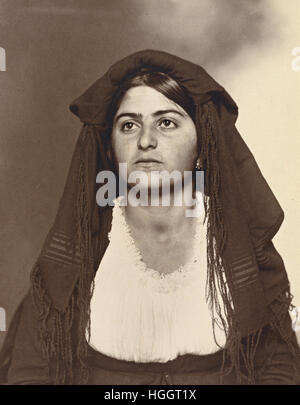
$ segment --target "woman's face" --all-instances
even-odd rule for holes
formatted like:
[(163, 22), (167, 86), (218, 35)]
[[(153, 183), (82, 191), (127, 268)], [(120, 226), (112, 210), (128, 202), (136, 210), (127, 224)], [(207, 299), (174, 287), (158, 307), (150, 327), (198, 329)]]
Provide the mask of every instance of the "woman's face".
[(127, 163), (127, 174), (137, 170), (146, 172), (149, 177), (152, 170), (158, 171), (165, 170), (169, 172), (176, 170), (181, 172), (193, 170), (197, 156), (197, 136), (194, 122), (183, 108), (156, 90), (145, 85), (131, 88), (126, 92), (114, 117), (112, 135), (112, 144), (116, 163)]

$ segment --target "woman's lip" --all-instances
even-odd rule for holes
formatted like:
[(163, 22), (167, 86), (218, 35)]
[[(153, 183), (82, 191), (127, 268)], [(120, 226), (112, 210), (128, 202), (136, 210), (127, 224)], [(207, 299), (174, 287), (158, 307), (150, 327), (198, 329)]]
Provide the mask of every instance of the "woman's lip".
[(152, 161), (138, 161), (140, 162), (136, 162), (135, 165), (143, 166), (147, 167), (152, 166), (158, 166), (162, 164), (162, 162)]
[(145, 164), (155, 163), (159, 164), (162, 163), (162, 162), (154, 160), (144, 160), (142, 161), (143, 160), (135, 162), (135, 164), (143, 164), (147, 163)]

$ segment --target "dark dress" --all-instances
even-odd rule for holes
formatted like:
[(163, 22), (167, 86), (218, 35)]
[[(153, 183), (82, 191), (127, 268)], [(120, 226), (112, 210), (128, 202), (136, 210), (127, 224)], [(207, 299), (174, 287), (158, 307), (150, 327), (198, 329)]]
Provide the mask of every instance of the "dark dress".
[[(112, 358), (100, 353), (89, 346), (88, 362), (92, 369), (88, 385), (95, 385), (187, 385), (191, 384), (200, 385), (220, 385), (218, 374), (222, 363), (222, 349), (211, 355), (203, 355), (185, 354), (165, 363), (139, 363)], [(11, 322), (0, 356), (0, 380), (2, 384), (13, 385), (17, 384), (26, 385), (34, 384), (49, 385), (54, 384), (49, 377), (48, 366), (41, 354), (37, 330), (37, 322), (34, 315), (34, 309), (29, 292), (20, 303)], [(300, 381), (296, 378), (294, 368), (294, 360), (285, 342), (267, 325), (263, 331), (257, 349), (255, 358), (256, 384), (277, 384), (300, 385)], [(223, 385), (236, 385), (235, 373), (231, 371), (229, 375), (223, 377)], [(286, 316), (287, 328), (291, 328), (291, 319), (288, 311)], [(296, 333), (292, 331), (295, 339)]]

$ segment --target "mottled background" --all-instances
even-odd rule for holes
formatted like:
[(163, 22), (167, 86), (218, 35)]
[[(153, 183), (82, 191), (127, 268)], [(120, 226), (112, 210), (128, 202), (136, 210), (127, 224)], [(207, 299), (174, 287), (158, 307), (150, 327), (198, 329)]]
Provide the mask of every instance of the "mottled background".
[[(229, 92), (239, 105), (240, 115), (237, 126), (254, 155), (263, 173), (285, 212), (285, 221), (273, 242), (284, 259), (294, 295), (294, 304), (300, 307), (299, 191), (300, 179), (298, 163), (300, 145), (299, 90), (300, 73), (291, 70), (292, 49), (300, 45), (299, 17), (300, 13), (300, 2), (296, 0), (285, 2), (278, 0), (84, 0), (0, 0), (0, 46), (6, 49), (7, 63), (6, 72), (0, 72), (0, 119), (1, 125), (0, 170), (1, 214), (0, 255), (0, 306), (6, 310), (8, 327), (13, 312), (29, 285), (29, 274), (55, 215), (73, 150), (81, 125), (68, 109), (69, 104), (108, 69), (112, 63), (135, 51), (147, 48), (161, 49), (203, 65)], [(0, 332), (0, 346), (6, 333)]]

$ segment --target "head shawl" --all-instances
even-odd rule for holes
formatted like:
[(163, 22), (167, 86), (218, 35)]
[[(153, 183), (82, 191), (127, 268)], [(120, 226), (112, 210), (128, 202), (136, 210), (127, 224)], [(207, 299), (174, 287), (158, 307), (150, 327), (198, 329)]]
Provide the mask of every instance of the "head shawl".
[(253, 358), (262, 329), (266, 324), (273, 324), (283, 335), (280, 311), (273, 306), (276, 299), (285, 303), (285, 311), (291, 304), (292, 297), (284, 262), (271, 241), (284, 220), (283, 211), (263, 176), (253, 156), (234, 125), (238, 115), (238, 107), (231, 97), (202, 67), (171, 54), (156, 50), (142, 50), (126, 57), (111, 66), (107, 72), (70, 104), (70, 109), (83, 123), (70, 166), (65, 187), (54, 223), (50, 230), (40, 255), (31, 273), (32, 292), (41, 321), (41, 334), (44, 344), (44, 352), (51, 364), (55, 364), (54, 377), (56, 384), (83, 383), (88, 379), (88, 369), (83, 361), (86, 351), (85, 328), (89, 326), (89, 309), (93, 288), (93, 280), (101, 259), (109, 242), (107, 236), (111, 223), (111, 207), (99, 207), (96, 203), (96, 175), (101, 170), (111, 169), (105, 152), (107, 147), (107, 114), (113, 95), (126, 77), (144, 67), (151, 67), (169, 74), (188, 90), (194, 101), (196, 109), (195, 123), (200, 142), (199, 156), (204, 165), (206, 193), (210, 197), (205, 206), (208, 217), (208, 251), (209, 297), (212, 309), (219, 314), (219, 304), (216, 300), (216, 287), (221, 290), (227, 315), (226, 328), (228, 333), (225, 353), (231, 358), (231, 367), (239, 369), (242, 361), (246, 369), (249, 384), (254, 383), (253, 370)]

